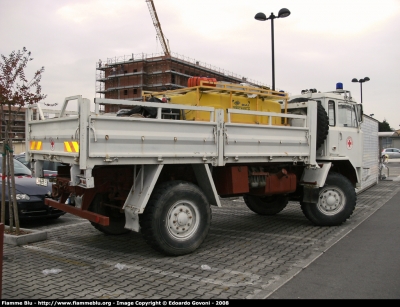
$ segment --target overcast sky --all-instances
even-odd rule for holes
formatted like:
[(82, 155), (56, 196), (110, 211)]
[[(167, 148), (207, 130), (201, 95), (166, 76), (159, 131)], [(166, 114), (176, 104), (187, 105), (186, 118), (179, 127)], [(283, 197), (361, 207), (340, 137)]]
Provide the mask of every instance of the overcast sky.
[[(273, 12), (276, 16), (282, 7), (292, 11), (289, 17), (275, 20), (275, 87), (296, 96), (302, 89), (315, 88), (319, 91), (333, 91), (337, 82), (342, 82), (345, 89), (350, 90), (354, 99), (360, 101), (361, 92), (359, 83), (352, 83), (351, 79), (369, 77), (370, 81), (363, 84), (363, 96), (364, 112), (380, 121), (387, 120), (392, 128), (400, 129), (400, 98), (396, 96), (400, 85), (400, 0), (245, 0), (154, 0), (161, 27), (168, 40), (171, 52), (206, 63), (268, 85), (272, 85), (271, 42), (271, 21), (260, 22), (254, 19), (256, 13), (263, 12), (268, 16)], [(28, 76), (43, 65), (45, 69), (41, 84), (43, 93), (48, 95), (45, 104), (61, 103), (66, 96), (80, 95), (93, 101), (96, 96), (96, 61), (125, 55), (161, 53), (162, 49), (156, 38), (156, 32), (145, 0), (0, 0), (0, 24), (1, 34), (0, 53), (7, 56), (13, 51), (25, 47), (32, 52), (34, 60), (29, 63)]]

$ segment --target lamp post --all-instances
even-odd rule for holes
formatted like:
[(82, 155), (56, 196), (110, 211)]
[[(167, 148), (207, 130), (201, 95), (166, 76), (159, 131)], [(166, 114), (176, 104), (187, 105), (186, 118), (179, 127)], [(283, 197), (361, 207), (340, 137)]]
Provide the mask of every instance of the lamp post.
[(361, 97), (361, 105), (363, 101), (362, 100), (362, 84), (365, 82), (370, 81), (370, 78), (369, 77), (365, 77), (365, 78), (357, 80), (358, 79), (354, 78), (353, 77), (352, 82), (358, 82), (360, 83)]
[(274, 19), (279, 18), (284, 18), (290, 15), (290, 11), (286, 8), (282, 8), (278, 13), (278, 16), (275, 16), (272, 12), (268, 19), (265, 14), (261, 12), (255, 15), (255, 19), (261, 21), (271, 20), (271, 37), (272, 57), (272, 90), (275, 90), (275, 75), (274, 46)]

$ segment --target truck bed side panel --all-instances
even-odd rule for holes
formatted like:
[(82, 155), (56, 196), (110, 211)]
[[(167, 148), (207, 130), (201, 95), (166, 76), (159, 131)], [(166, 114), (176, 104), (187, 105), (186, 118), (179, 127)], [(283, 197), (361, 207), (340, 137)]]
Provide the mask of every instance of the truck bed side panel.
[(93, 128), (89, 136), (89, 158), (124, 157), (152, 157), (157, 159), (159, 157), (216, 157), (217, 153), (217, 145), (214, 131), (217, 124), (208, 122), (194, 122), (171, 120), (144, 119), (124, 117), (113, 117), (105, 117), (91, 118)]
[(224, 157), (249, 162), (259, 162), (276, 159), (283, 161), (292, 161), (294, 157), (299, 158), (304, 158), (310, 156), (310, 146), (307, 138), (309, 129), (300, 127), (267, 126), (238, 124), (225, 124), (225, 132)]

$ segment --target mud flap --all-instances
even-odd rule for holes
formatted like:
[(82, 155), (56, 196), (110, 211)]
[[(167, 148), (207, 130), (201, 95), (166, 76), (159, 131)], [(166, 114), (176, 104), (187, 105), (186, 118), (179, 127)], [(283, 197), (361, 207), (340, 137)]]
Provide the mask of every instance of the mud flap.
[(164, 165), (143, 165), (135, 178), (133, 185), (123, 207), (125, 213), (126, 221), (125, 228), (136, 232), (140, 232), (139, 218), (139, 214), (143, 212), (145, 208), (153, 190), (159, 176)]
[(317, 203), (319, 198), (319, 187), (315, 186), (304, 186), (303, 189), (303, 202), (308, 203)]
[(333, 163), (329, 162), (323, 164), (319, 163), (320, 166), (317, 168), (311, 168), (305, 169), (303, 173), (299, 184), (301, 185), (308, 186), (312, 186), (323, 187), (332, 164)]
[(219, 198), (213, 179), (211, 172), (208, 165), (206, 164), (193, 164), (192, 167), (194, 171), (198, 184), (201, 189), (206, 196), (211, 205), (218, 206), (216, 207), (221, 207), (220, 199)]
[(317, 203), (319, 198), (319, 188), (324, 186), (326, 179), (332, 164), (333, 163), (329, 162), (321, 165), (317, 168), (311, 168), (304, 170), (300, 183), (303, 187), (303, 202), (310, 203)]

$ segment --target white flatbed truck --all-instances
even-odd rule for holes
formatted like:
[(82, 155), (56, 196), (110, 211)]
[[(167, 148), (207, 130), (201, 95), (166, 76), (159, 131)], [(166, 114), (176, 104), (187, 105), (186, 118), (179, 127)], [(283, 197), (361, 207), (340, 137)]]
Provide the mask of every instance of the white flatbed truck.
[[(290, 200), (298, 201), (305, 216), (315, 225), (324, 226), (340, 225), (352, 215), (356, 205), (356, 188), (360, 187), (363, 174), (362, 156), (363, 152), (362, 107), (352, 100), (350, 92), (341, 88), (322, 94), (312, 90), (289, 100), (288, 94), (246, 85), (200, 82), (199, 85), (177, 90), (153, 93), (142, 101), (95, 99), (95, 111), (91, 111), (91, 101), (80, 96), (67, 97), (53, 118), (46, 117), (38, 104), (27, 108), (26, 127), (26, 156), (28, 161), (35, 161), (35, 173), (41, 178), (43, 161), (63, 162), (52, 190), (52, 198), (46, 198), (46, 204), (87, 219), (102, 233), (117, 235), (132, 231), (141, 232), (148, 243), (156, 250), (167, 255), (182, 255), (195, 251), (206, 238), (211, 222), (211, 206), (221, 206), (220, 198), (242, 196), (249, 209), (260, 215), (275, 215), (282, 211)], [(143, 112), (122, 116), (102, 110), (105, 105), (122, 105), (129, 109), (153, 110), (153, 118), (146, 117)], [(67, 104), (76, 102), (76, 112), (67, 111)]]

